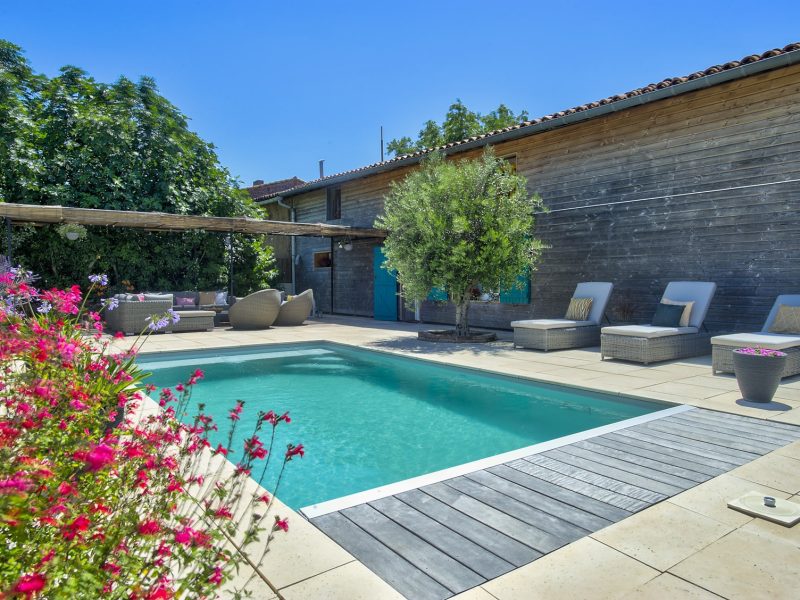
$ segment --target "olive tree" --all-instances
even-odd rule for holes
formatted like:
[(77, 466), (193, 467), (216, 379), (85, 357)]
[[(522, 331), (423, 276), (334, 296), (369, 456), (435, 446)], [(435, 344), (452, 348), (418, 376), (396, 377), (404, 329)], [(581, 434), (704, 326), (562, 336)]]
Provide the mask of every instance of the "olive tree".
[(510, 289), (518, 284), (519, 275), (534, 270), (543, 245), (532, 236), (536, 212), (543, 209), (541, 198), (528, 192), (526, 178), (514, 172), (510, 165), (488, 148), (479, 159), (471, 160), (448, 160), (436, 152), (423, 160), (421, 167), (393, 185), (385, 200), (384, 214), (377, 219), (376, 226), (389, 231), (384, 247), (384, 268), (396, 271), (406, 301), (425, 299), (434, 287), (445, 291), (456, 308), (456, 336), (469, 336), (468, 314), (472, 289), (480, 285), (494, 289)]

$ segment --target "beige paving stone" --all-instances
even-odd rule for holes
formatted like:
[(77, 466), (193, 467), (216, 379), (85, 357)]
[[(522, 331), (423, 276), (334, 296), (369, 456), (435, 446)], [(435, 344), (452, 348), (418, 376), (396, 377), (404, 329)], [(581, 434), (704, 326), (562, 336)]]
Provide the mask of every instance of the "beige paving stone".
[(705, 399), (720, 395), (725, 392), (715, 388), (705, 387), (692, 384), (687, 384), (682, 381), (676, 381), (652, 385), (647, 389), (660, 393), (669, 394), (682, 397), (689, 399)]
[(724, 391), (738, 391), (738, 386), (734, 377), (722, 374), (714, 375), (709, 374), (690, 377), (679, 380), (681, 384), (695, 385), (703, 387), (707, 387)]
[[(779, 524), (760, 518), (755, 518), (739, 529), (742, 531), (754, 534), (769, 540), (788, 543), (800, 548), (800, 524), (790, 527)], [(789, 498), (791, 501), (796, 502), (798, 500)]]
[(403, 596), (359, 562), (355, 561), (315, 576), (280, 590), (281, 597), (286, 600), (402, 600)]
[(450, 600), (495, 600), (497, 599), (483, 588), (479, 586), (457, 595)]
[(561, 598), (573, 600), (601, 600), (618, 598), (658, 575), (657, 571), (591, 538), (586, 537), (518, 569), (485, 583), (481, 586), (498, 600), (551, 600)]
[(709, 600), (720, 599), (718, 595), (709, 592), (693, 584), (678, 578), (668, 573), (664, 573), (639, 587), (622, 597), (626, 600), (668, 600), (672, 599), (679, 600)]
[(670, 573), (730, 600), (795, 600), (798, 596), (798, 579), (800, 575), (800, 549), (789, 543), (769, 538), (739, 529), (724, 537), (670, 569)]
[(781, 413), (776, 413), (767, 417), (771, 420), (774, 420), (780, 422), (796, 425), (800, 425), (800, 409), (795, 408), (793, 410)]
[(733, 530), (731, 526), (668, 502), (663, 502), (593, 534), (593, 538), (625, 554), (657, 569), (664, 571), (694, 553)]
[(727, 507), (727, 502), (737, 498), (751, 491), (756, 491), (779, 498), (786, 499), (790, 495), (773, 488), (757, 484), (725, 473), (691, 489), (670, 498), (669, 502), (732, 526), (738, 527), (752, 520), (750, 516)]
[(796, 441), (774, 451), (775, 453), (799, 460), (800, 460), (800, 441)]
[(635, 389), (648, 389), (653, 384), (652, 380), (627, 375), (613, 374), (605, 375), (597, 373), (598, 376), (587, 380), (584, 384), (598, 390), (618, 392)]
[(249, 592), (252, 598), (256, 598), (266, 600), (273, 600), (278, 598), (275, 593), (258, 573), (255, 573), (253, 568), (248, 565), (243, 565), (240, 569), (238, 573), (235, 573), (231, 580), (224, 583), (219, 590), (220, 597), (225, 598), (233, 597), (235, 592), (245, 593)]
[(780, 490), (792, 494), (800, 493), (800, 461), (780, 454), (771, 453), (735, 469), (730, 472), (731, 475)]

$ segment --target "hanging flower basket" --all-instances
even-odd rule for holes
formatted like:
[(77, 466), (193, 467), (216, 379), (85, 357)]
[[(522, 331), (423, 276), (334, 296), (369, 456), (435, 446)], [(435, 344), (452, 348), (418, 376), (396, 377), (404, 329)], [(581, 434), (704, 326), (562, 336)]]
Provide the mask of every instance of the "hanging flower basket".
[(780, 383), (784, 371), (787, 354), (776, 350), (756, 347), (750, 347), (733, 350), (733, 366), (739, 388), (742, 394), (743, 399), (752, 402), (767, 403), (771, 401)]

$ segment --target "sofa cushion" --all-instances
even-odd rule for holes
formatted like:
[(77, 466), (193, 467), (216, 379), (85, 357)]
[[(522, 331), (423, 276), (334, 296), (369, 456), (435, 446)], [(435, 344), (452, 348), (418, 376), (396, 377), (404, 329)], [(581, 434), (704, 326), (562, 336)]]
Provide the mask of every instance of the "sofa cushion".
[(202, 291), (198, 293), (198, 302), (200, 306), (210, 306), (216, 304), (216, 300), (217, 292), (213, 291)]
[(520, 320), (511, 322), (511, 328), (534, 329), (546, 330), (553, 329), (561, 329), (597, 325), (592, 321), (583, 321), (564, 319), (537, 319), (533, 320)]
[(228, 295), (226, 291), (219, 291), (216, 292), (214, 304), (218, 306), (224, 306), (228, 304)]
[(173, 296), (172, 294), (145, 293), (139, 296), (142, 300), (149, 301), (157, 300), (162, 301), (169, 301), (170, 303), (174, 303)]
[(800, 346), (800, 335), (785, 335), (765, 333), (745, 333), (715, 336), (711, 338), (712, 345), (725, 346), (729, 346), (737, 348), (751, 346), (757, 346), (777, 350), (782, 350), (798, 346)]
[(587, 320), (590, 312), (593, 301), (593, 297), (573, 297), (570, 302), (565, 315), (565, 319), (569, 320), (582, 321)]
[(601, 333), (604, 334), (648, 338), (648, 339), (685, 334), (693, 334), (698, 332), (698, 328), (694, 327), (661, 327), (650, 325), (631, 325), (627, 326), (614, 326), (602, 328)]

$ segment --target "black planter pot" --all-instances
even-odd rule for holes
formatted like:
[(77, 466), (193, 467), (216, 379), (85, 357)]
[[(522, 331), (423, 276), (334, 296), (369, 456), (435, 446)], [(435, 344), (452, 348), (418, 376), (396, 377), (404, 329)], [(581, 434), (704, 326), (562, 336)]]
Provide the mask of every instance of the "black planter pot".
[(782, 378), (787, 356), (766, 356), (753, 354), (741, 353), (737, 350), (733, 350), (733, 364), (738, 386), (745, 401), (767, 403), (771, 401)]

